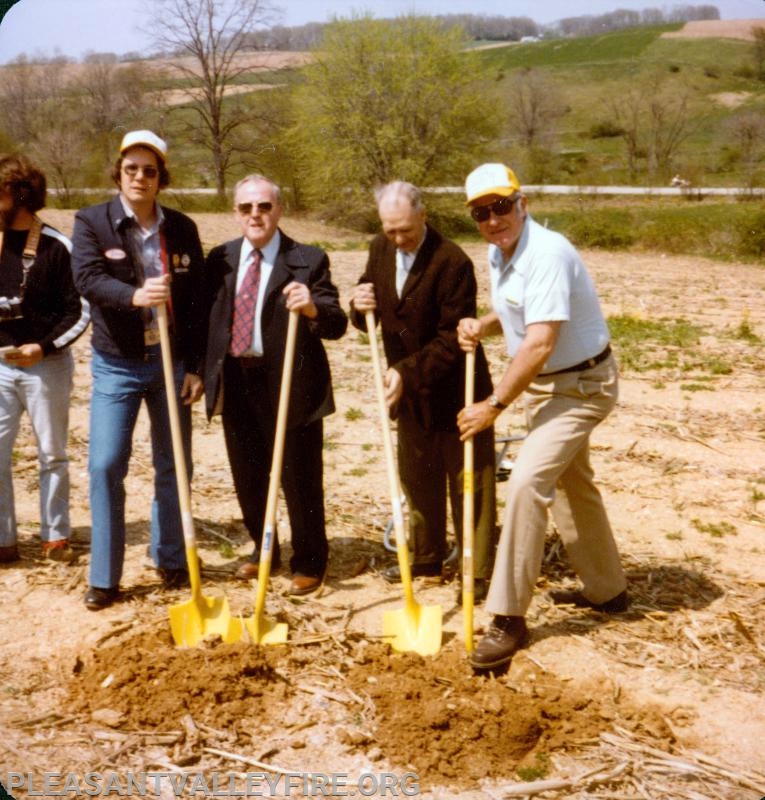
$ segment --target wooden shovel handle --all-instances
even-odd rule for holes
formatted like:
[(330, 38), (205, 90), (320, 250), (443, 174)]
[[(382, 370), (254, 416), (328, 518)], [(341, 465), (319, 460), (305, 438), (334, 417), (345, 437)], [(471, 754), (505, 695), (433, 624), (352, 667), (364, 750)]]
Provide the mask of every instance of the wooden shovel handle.
[(196, 596), (200, 589), (200, 578), (192, 513), (191, 508), (187, 467), (181, 430), (168, 326), (168, 320), (166, 303), (157, 307), (157, 315), (165, 386), (170, 424), (177, 488), (192, 594)]
[[(474, 443), (472, 435), (464, 442), (463, 481), (464, 479), (463, 502), (462, 564), (462, 590), (465, 643), (468, 652), (472, 652), (473, 646), (474, 563), (473, 555), (474, 545)], [(468, 351), (465, 360), (465, 407), (471, 406), (474, 402), (475, 351)]]
[(398, 560), (406, 602), (409, 606), (414, 603), (408, 552), (401, 499), (401, 491), (393, 448), (388, 412), (385, 400), (384, 386), (377, 339), (375, 314), (372, 310), (365, 312), (365, 318), (372, 360), (380, 421), (386, 464), (388, 482), (391, 499)]

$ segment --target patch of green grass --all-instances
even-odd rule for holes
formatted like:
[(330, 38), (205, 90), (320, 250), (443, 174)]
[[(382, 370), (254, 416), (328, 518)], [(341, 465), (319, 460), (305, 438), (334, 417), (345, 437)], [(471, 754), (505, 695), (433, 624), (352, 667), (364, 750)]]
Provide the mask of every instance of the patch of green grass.
[(230, 559), (235, 556), (235, 551), (231, 543), (225, 541), (221, 541), (218, 546), (218, 552), (223, 558)]
[(686, 384), (680, 384), (680, 390), (688, 392), (715, 391), (714, 387), (706, 384), (698, 383), (690, 383)]
[(354, 421), (365, 418), (364, 412), (358, 408), (352, 407), (347, 409), (343, 417), (348, 421)]
[(712, 538), (723, 538), (729, 535), (737, 535), (738, 531), (734, 525), (726, 521), (722, 521), (717, 523), (707, 523), (703, 522), (697, 518), (691, 520), (692, 525), (700, 532), (709, 534)]
[(355, 467), (348, 471), (347, 475), (354, 477), (361, 477), (365, 476), (368, 472), (366, 468), (362, 467)]
[(682, 532), (678, 531), (674, 531), (672, 532), (668, 532), (665, 536), (666, 539), (672, 541), (678, 541), (683, 539)]
[(523, 767), (516, 767), (516, 775), (523, 781), (529, 782), (541, 779), (545, 777), (549, 774), (550, 766), (550, 758), (545, 753), (535, 754), (535, 764)]
[(707, 363), (707, 368), (712, 375), (727, 375), (732, 374), (733, 368), (729, 363), (719, 358), (715, 357), (708, 360)]
[(640, 372), (675, 368), (679, 366), (679, 354), (688, 355), (689, 349), (698, 344), (703, 331), (700, 327), (682, 319), (670, 320), (665, 319), (657, 320), (642, 319), (629, 315), (618, 315), (607, 318), (609, 328), (621, 366)]
[(761, 340), (752, 327), (749, 320), (748, 315), (745, 315), (734, 333), (734, 338), (745, 341), (751, 344), (760, 344)]

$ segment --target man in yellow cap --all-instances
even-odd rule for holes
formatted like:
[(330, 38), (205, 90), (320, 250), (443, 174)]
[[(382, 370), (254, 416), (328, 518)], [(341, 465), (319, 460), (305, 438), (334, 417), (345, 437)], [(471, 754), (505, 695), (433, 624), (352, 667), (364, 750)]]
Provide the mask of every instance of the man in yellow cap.
[(202, 395), (201, 364), (206, 326), (203, 287), (204, 258), (196, 225), (188, 216), (158, 204), (158, 192), (169, 184), (166, 143), (150, 130), (136, 130), (124, 135), (111, 175), (120, 192), (108, 202), (80, 210), (74, 220), (72, 266), (76, 286), (92, 306), (92, 392), (90, 416), (89, 470), (92, 525), (90, 582), (84, 605), (93, 611), (105, 608), (118, 599), (125, 549), (125, 482), (131, 450), (131, 440), (141, 403), (145, 400), (150, 419), (154, 482), (150, 552), (165, 588), (181, 588), (188, 580), (156, 310), (167, 302), (174, 359), (173, 367), (179, 400), (187, 464), (191, 466), (191, 419), (189, 405)]
[(618, 373), (609, 342), (609, 333), (592, 280), (577, 251), (566, 238), (539, 225), (529, 216), (527, 200), (513, 172), (503, 164), (489, 163), (476, 168), (466, 179), (467, 204), (482, 236), (488, 242), (492, 311), (478, 319), (461, 319), (457, 337), (464, 350), (471, 350), (486, 336), (503, 333), (510, 362), (491, 396), (461, 410), (457, 420), (464, 439), (494, 424), (503, 409), (525, 392), (528, 434), (517, 455), (508, 485), (506, 513), (485, 608), (494, 615), (490, 628), (471, 654), (471, 663), (478, 671), (506, 666), (528, 637), (525, 619), (542, 561), (549, 507), (572, 564), (584, 584), (581, 590), (552, 592), (552, 600), (609, 613), (624, 611), (628, 606), (626, 580), (605, 508), (594, 480), (589, 458), (589, 439), (594, 428), (612, 411), (618, 396)]

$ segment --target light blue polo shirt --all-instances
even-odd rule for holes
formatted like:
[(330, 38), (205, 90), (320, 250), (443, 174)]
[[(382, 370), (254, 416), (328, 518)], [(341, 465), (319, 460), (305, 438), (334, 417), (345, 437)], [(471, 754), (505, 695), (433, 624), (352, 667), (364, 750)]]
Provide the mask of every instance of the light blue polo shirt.
[(501, 323), (508, 353), (512, 358), (516, 355), (526, 334), (527, 326), (534, 323), (558, 321), (562, 323), (556, 347), (540, 373), (549, 373), (572, 366), (600, 354), (609, 342), (609, 333), (592, 280), (578, 252), (565, 237), (538, 224), (529, 216), (526, 220), (514, 255), (506, 262), (500, 249), (494, 245), (489, 246), (491, 301)]

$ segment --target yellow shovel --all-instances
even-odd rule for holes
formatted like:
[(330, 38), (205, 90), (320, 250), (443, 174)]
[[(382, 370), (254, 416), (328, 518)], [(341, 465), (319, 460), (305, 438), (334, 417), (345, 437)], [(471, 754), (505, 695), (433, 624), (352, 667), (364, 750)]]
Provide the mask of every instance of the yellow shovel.
[(440, 650), (442, 635), (442, 608), (437, 605), (421, 607), (414, 598), (401, 499), (401, 491), (395, 464), (391, 434), (384, 394), (383, 380), (377, 341), (375, 316), (373, 311), (367, 311), (365, 317), (370, 343), (386, 461), (388, 479), (393, 511), (393, 516), (398, 562), (400, 570), (405, 603), (404, 608), (384, 612), (383, 625), (383, 637), (389, 640), (393, 649), (399, 652), (412, 651), (424, 656), (436, 654)]
[(253, 641), (258, 644), (281, 644), (287, 642), (288, 628), (287, 623), (279, 623), (265, 617), (264, 610), (267, 587), (271, 566), (273, 543), (275, 533), (277, 504), (283, 460), (284, 444), (292, 376), (299, 312), (291, 311), (289, 317), (275, 434), (263, 534), (261, 544), (254, 616), (243, 620), (246, 630)]
[[(474, 458), (473, 439), (471, 435), (464, 444), (463, 486), (463, 522), (462, 545), (462, 588), (463, 624), (466, 648), (468, 653), (473, 652), (474, 590), (474, 563), (473, 559), (474, 537)], [(474, 398), (475, 351), (468, 351), (465, 357), (465, 408), (472, 406)]]
[(195, 646), (206, 636), (219, 635), (225, 643), (237, 642), (242, 636), (242, 624), (238, 618), (232, 618), (227, 599), (202, 596), (199, 562), (197, 554), (186, 463), (183, 447), (172, 362), (166, 305), (157, 307), (161, 350), (171, 432), (176, 477), (187, 563), (192, 595), (190, 600), (170, 606), (169, 615), (172, 636), (176, 644), (183, 647)]

